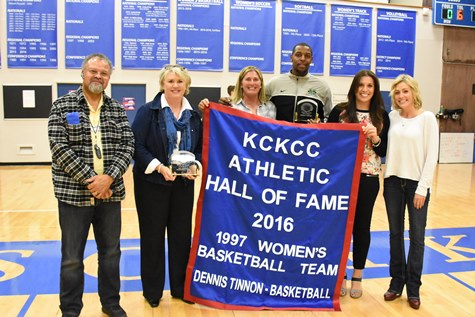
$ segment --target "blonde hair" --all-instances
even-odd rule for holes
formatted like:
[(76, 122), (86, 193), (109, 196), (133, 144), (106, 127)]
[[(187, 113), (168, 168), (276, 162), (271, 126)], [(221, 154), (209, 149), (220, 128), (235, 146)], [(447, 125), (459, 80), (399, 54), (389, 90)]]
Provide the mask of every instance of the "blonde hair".
[(235, 88), (231, 96), (232, 102), (236, 103), (243, 98), (242, 83), (243, 80), (247, 73), (251, 72), (252, 71), (256, 72), (261, 82), (261, 88), (258, 95), (259, 101), (262, 103), (266, 102), (266, 98), (264, 86), (264, 81), (262, 73), (257, 67), (253, 66), (245, 66), (240, 72), (238, 78), (236, 82)]
[(191, 78), (186, 68), (180, 65), (165, 65), (160, 71), (159, 75), (160, 91), (160, 92), (164, 92), (163, 86), (165, 78), (169, 73), (173, 73), (179, 77), (184, 79), (186, 84), (186, 88), (185, 95), (189, 94), (190, 90), (189, 90), (191, 83)]
[(417, 82), (414, 78), (409, 75), (405, 74), (401, 74), (394, 80), (391, 86), (390, 97), (391, 95), (392, 105), (394, 109), (399, 110), (401, 109), (397, 104), (395, 101), (395, 97), (394, 95), (397, 84), (398, 86), (401, 82), (406, 84), (411, 88), (413, 97), (414, 107), (416, 109), (421, 109), (422, 107), (422, 100), (420, 94), (419, 86)]

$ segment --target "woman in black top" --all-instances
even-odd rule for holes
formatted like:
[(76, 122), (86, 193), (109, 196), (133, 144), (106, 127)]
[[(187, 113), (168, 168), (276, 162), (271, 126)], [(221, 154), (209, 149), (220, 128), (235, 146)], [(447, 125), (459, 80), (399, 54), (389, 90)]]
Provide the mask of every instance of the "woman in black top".
[[(379, 177), (381, 170), (381, 157), (386, 156), (387, 137), (389, 126), (389, 117), (384, 108), (384, 102), (380, 92), (379, 78), (370, 70), (362, 70), (355, 75), (347, 95), (348, 101), (335, 106), (329, 115), (328, 122), (355, 123), (360, 123), (366, 137), (356, 209), (353, 230), (353, 264), (354, 268), (350, 293), (351, 298), (358, 298), (362, 296), (362, 275), (370, 244), (370, 227), (374, 204), (380, 188)], [(346, 296), (346, 274), (341, 288), (340, 296)]]

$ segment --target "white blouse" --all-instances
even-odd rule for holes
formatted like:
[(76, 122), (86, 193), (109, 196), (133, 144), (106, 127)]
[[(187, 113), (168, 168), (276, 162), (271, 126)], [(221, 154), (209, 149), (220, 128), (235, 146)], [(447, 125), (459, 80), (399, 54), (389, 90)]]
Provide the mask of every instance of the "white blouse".
[(400, 116), (399, 111), (394, 110), (389, 113), (390, 122), (390, 126), (388, 134), (388, 144), (386, 158), (386, 169), (384, 175), (385, 178), (392, 176), (413, 180), (418, 182), (418, 186), (415, 193), (423, 196), (427, 196), (427, 191), (431, 186), (438, 157), (439, 131), (435, 115), (429, 111), (425, 111), (413, 118), (404, 118)]

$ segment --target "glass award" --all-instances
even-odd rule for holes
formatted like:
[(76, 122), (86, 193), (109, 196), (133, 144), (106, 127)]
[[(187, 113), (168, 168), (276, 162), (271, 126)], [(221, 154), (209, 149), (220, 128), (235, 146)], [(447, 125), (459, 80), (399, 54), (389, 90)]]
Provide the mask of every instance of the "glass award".
[[(191, 176), (198, 176), (198, 170), (201, 170), (202, 167), (200, 162), (195, 159), (195, 155), (188, 151), (178, 150), (173, 152), (170, 158), (171, 165), (170, 168), (173, 175), (180, 176), (190, 175)], [(194, 165), (196, 166), (195, 173), (191, 173), (190, 167)]]
[(311, 120), (317, 120), (318, 118), (318, 103), (313, 100), (309, 99), (303, 99), (299, 101), (298, 101), (295, 107), (294, 118), (294, 122), (299, 123), (308, 123), (310, 119)]

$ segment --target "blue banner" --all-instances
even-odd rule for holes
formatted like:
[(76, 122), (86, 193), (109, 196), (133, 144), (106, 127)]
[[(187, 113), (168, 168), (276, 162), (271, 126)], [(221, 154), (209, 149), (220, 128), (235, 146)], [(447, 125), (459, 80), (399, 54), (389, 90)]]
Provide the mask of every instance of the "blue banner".
[(332, 5), (331, 16), (331, 37), (330, 60), (330, 75), (335, 76), (352, 76), (362, 69), (371, 69), (372, 26), (372, 8), (366, 7)]
[(66, 68), (80, 68), (85, 57), (92, 53), (101, 53), (107, 56), (114, 65), (114, 1), (103, 1), (95, 0), (87, 1), (65, 0), (65, 37), (66, 41), (65, 48), (65, 62)]
[(224, 309), (266, 309), (339, 310), (339, 290), (345, 270), (351, 238), (364, 140), (359, 124), (295, 124), (260, 117), (213, 103), (204, 113), (203, 181), (197, 211), (194, 236), (185, 286), (185, 297), (198, 303)]
[(122, 68), (145, 69), (160, 69), (166, 64), (170, 64), (170, 50), (169, 46), (170, 40), (170, 9), (169, 0), (147, 0), (149, 1), (122, 0)]
[(186, 67), (190, 70), (208, 70), (223, 71), (223, 53), (224, 41), (223, 37), (224, 19), (224, 5), (222, 0), (197, 2), (186, 0), (178, 0), (177, 5), (177, 38), (176, 59), (177, 63)]
[(377, 20), (376, 66), (376, 73), (379, 78), (394, 78), (403, 73), (413, 76), (414, 72), (415, 48), (416, 16), (416, 11), (402, 11), (396, 10), (378, 9)]
[(230, 10), (229, 71), (240, 71), (243, 67), (251, 65), (257, 67), (263, 72), (274, 72), (275, 26), (275, 1), (252, 1), (232, 0)]
[(35, 0), (8, 0), (6, 4), (7, 18), (7, 49), (8, 67), (13, 68), (57, 68), (57, 1)]
[(314, 58), (309, 70), (313, 74), (323, 74), (324, 70), (325, 29), (325, 21), (326, 5), (314, 3), (289, 1), (282, 1), (282, 32), (281, 55), (281, 73), (287, 73), (292, 67), (291, 56), (293, 47), (300, 42), (305, 42), (311, 46)]

